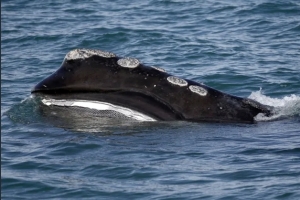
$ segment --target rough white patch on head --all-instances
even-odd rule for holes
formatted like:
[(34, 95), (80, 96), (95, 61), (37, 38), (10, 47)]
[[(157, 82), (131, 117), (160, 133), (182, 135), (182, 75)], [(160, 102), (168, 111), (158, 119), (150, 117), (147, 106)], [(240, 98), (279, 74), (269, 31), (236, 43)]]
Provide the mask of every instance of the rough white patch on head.
[(117, 61), (118, 65), (122, 66), (120, 67), (130, 68), (134, 68), (138, 67), (140, 63), (137, 59), (133, 58), (125, 57), (127, 58), (122, 58)]
[(207, 90), (202, 87), (195, 85), (190, 85), (189, 88), (192, 92), (196, 93), (202, 96), (206, 96), (207, 94)]
[(85, 49), (75, 49), (66, 54), (65, 59), (68, 60), (83, 59), (88, 58), (94, 55), (95, 55), (107, 58), (111, 58), (116, 57), (116, 55), (112, 53), (104, 51), (99, 50)]
[(169, 76), (168, 78), (167, 76), (167, 80), (171, 83), (179, 86), (181, 87), (189, 85), (188, 84), (186, 80), (173, 76)]
[(157, 70), (162, 72), (166, 72), (166, 70), (162, 68), (154, 66), (150, 66), (153, 68)]

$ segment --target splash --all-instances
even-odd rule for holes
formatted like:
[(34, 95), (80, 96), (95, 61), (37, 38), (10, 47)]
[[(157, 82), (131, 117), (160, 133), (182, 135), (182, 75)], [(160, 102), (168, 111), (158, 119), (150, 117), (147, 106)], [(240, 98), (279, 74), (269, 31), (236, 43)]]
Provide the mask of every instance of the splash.
[(248, 98), (255, 100), (262, 104), (274, 107), (274, 113), (273, 115), (269, 117), (265, 116), (262, 114), (258, 114), (255, 118), (256, 121), (267, 121), (284, 118), (300, 116), (300, 96), (293, 94), (289, 96), (286, 96), (281, 99), (277, 98), (272, 98), (262, 94), (262, 89), (258, 90), (260, 91), (252, 92)]

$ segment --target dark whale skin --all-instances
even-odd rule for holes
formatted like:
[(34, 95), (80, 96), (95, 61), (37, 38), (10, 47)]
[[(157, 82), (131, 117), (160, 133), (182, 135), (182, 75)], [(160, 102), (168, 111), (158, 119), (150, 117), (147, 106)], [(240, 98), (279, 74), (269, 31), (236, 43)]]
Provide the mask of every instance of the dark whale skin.
[(32, 89), (32, 93), (36, 95), (42, 95), (47, 98), (60, 99), (72, 99), (102, 101), (126, 107), (138, 111), (155, 119), (167, 121), (174, 120), (182, 120), (198, 122), (226, 122), (255, 123), (254, 117), (258, 114), (262, 113), (267, 116), (271, 115), (272, 108), (261, 104), (253, 100), (239, 97), (224, 93), (197, 82), (172, 76), (159, 68), (145, 66), (136, 59), (130, 58), (122, 58), (110, 53), (98, 50), (76, 49), (67, 54), (60, 68), (50, 76), (40, 82)]

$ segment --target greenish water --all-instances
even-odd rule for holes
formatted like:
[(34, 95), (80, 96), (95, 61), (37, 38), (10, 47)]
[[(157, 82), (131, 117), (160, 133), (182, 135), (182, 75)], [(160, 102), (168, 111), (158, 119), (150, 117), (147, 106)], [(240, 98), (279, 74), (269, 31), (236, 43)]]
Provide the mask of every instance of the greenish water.
[[(1, 199), (212, 199), (299, 199), (300, 195), (300, 24), (300, 2), (295, 0), (282, 1), (278, 0), (222, 1), (171, 0), (109, 1), (49, 1), (3, 0), (1, 4), (1, 184)], [(262, 103), (276, 107), (277, 115), (272, 118), (258, 118), (257, 123), (252, 125), (175, 122), (101, 124), (98, 119), (90, 119), (72, 115), (63, 118), (44, 116), (38, 112), (35, 100), (30, 97), (30, 90), (37, 83), (58, 69), (66, 53), (75, 48), (91, 48), (113, 52), (121, 56), (135, 57), (147, 65), (162, 67), (173, 75), (205, 83), (209, 86), (234, 95), (252, 98)]]

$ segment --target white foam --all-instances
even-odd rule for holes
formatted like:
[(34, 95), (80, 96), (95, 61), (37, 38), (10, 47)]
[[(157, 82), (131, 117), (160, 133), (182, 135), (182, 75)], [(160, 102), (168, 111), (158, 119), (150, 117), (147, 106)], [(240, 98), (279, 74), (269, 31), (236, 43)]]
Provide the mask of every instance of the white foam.
[(173, 76), (169, 76), (168, 78), (167, 76), (167, 80), (171, 83), (175, 85), (177, 85), (181, 87), (186, 86), (188, 85), (187, 81), (183, 79)]
[(135, 120), (140, 121), (156, 121), (156, 120), (148, 116), (133, 110), (120, 106), (115, 105), (105, 102), (95, 101), (75, 100), (66, 100), (46, 99), (42, 99), (42, 103), (48, 106), (54, 105), (56, 106), (75, 107), (79, 107), (93, 109), (102, 111), (106, 110), (110, 110), (115, 111)]
[(267, 121), (285, 117), (296, 116), (300, 116), (300, 96), (298, 96), (294, 94), (280, 98), (272, 98), (267, 96), (263, 94), (261, 90), (254, 92), (252, 92), (248, 98), (255, 100), (262, 104), (274, 107), (274, 115), (267, 117), (261, 114), (258, 115), (254, 118), (258, 121)]
[(94, 55), (97, 55), (102, 57), (109, 58), (116, 57), (116, 55), (112, 53), (104, 51), (99, 50), (87, 49), (75, 49), (66, 54), (65, 59), (68, 60), (81, 59), (88, 58)]

